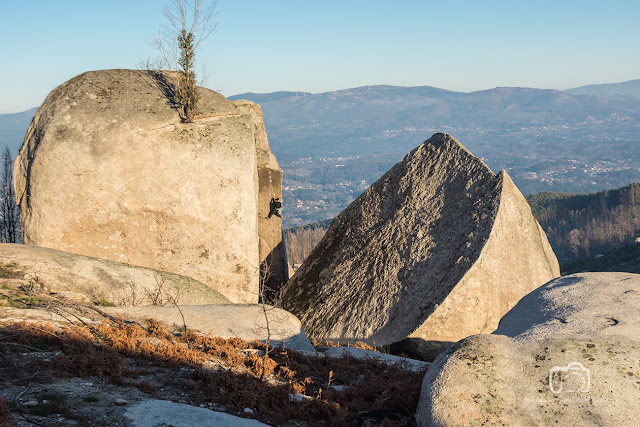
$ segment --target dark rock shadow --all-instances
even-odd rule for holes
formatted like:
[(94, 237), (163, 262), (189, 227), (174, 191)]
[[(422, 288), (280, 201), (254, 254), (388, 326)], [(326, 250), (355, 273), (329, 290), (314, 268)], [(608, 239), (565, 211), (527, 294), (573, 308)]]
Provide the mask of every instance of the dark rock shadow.
[(405, 354), (423, 361), (432, 362), (436, 359), (438, 355), (455, 343), (456, 342), (444, 341), (429, 341), (419, 338), (407, 338), (390, 345), (391, 354)]
[(259, 300), (260, 303), (264, 303), (272, 305), (279, 305), (280, 291), (287, 280), (286, 273), (286, 267), (283, 256), (284, 247), (281, 241), (269, 254), (260, 265), (260, 282), (261, 294)]
[(171, 82), (165, 72), (158, 70), (147, 70), (147, 73), (151, 80), (153, 87), (159, 90), (167, 100), (167, 104), (173, 109), (179, 113), (179, 106), (177, 102), (177, 89), (175, 84)]

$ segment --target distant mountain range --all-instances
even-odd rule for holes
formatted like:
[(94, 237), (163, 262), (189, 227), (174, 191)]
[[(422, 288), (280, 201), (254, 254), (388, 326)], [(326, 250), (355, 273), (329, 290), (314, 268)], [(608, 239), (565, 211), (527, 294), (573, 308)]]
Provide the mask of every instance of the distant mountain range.
[(606, 97), (615, 99), (622, 98), (640, 98), (640, 79), (620, 83), (602, 84), (597, 84), (584, 86), (567, 90), (566, 92), (573, 95), (593, 95)]
[[(511, 87), (505, 87), (467, 93), (451, 91), (428, 86), (406, 87), (377, 85), (313, 94), (304, 92), (244, 93), (229, 98), (252, 100), (262, 106), (270, 144), (284, 171), (286, 225), (293, 226), (336, 216), (349, 202), (413, 148), (436, 132), (449, 132), (496, 172), (505, 168), (525, 195), (542, 191), (589, 192), (618, 187), (640, 180), (640, 79), (627, 82), (585, 86), (564, 91)], [(16, 154), (36, 108), (22, 113), (0, 115), (0, 144), (7, 144)]]
[[(635, 117), (640, 105), (640, 79), (621, 83), (587, 85), (562, 92), (553, 90), (506, 87), (467, 93), (451, 91), (428, 86), (404, 87), (382, 85), (362, 87), (314, 94), (305, 92), (283, 91), (263, 94), (247, 93), (231, 96), (230, 100), (247, 99), (262, 105), (267, 125), (274, 133), (269, 134), (273, 146), (288, 145), (286, 141), (298, 139), (279, 134), (283, 131), (293, 131), (297, 136), (300, 132), (297, 127), (306, 128), (306, 134), (312, 133), (320, 139), (334, 134), (345, 125), (350, 126), (351, 130), (345, 137), (368, 140), (381, 128), (393, 127), (392, 132), (401, 126), (447, 129), (463, 126), (497, 124), (526, 124), (544, 122), (554, 124), (583, 119), (605, 119), (617, 113), (624, 117)], [(10, 114), (0, 114), (0, 144), (19, 149), (27, 128), (38, 107), (23, 112)], [(393, 139), (393, 135), (386, 131), (386, 139)], [(318, 126), (323, 122), (328, 126), (323, 129)], [(290, 158), (289, 153), (284, 152), (281, 156)], [(313, 146), (302, 150), (304, 155)], [(627, 101), (619, 105), (621, 97)], [(309, 133), (309, 127), (317, 130)], [(336, 141), (337, 146), (345, 141)]]
[(592, 85), (565, 91), (511, 87), (503, 87), (468, 93), (449, 91), (432, 87), (369, 86), (323, 93), (281, 92), (266, 94), (247, 93), (234, 96), (229, 99), (247, 99), (261, 104), (271, 147), (285, 172), (285, 196), (291, 213), (285, 223), (290, 226), (304, 224), (337, 215), (349, 202), (413, 148), (436, 132), (449, 132), (496, 172), (505, 168), (525, 195), (547, 190), (583, 193), (618, 187), (640, 180), (640, 79), (614, 85)]
[[(370, 86), (316, 94), (300, 92), (278, 92), (267, 94), (244, 93), (229, 99), (247, 99), (261, 104), (272, 146), (279, 158), (287, 160), (307, 155), (351, 154), (363, 154), (361, 142), (366, 144), (365, 152), (406, 151), (439, 130), (452, 132), (475, 152), (473, 146), (483, 140), (478, 131), (496, 133), (520, 131), (524, 128), (558, 126), (595, 122), (636, 120), (640, 114), (640, 79), (618, 85), (591, 85), (564, 92), (553, 90), (522, 88), (498, 88), (468, 93), (454, 92), (426, 86), (416, 87)], [(621, 101), (618, 93), (628, 87), (630, 95)], [(618, 89), (607, 89), (614, 86)]]

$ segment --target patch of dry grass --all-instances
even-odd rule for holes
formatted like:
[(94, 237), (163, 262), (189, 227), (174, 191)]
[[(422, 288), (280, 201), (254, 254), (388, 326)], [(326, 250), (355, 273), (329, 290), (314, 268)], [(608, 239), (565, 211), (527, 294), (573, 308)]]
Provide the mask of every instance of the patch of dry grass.
[[(310, 425), (346, 426), (355, 423), (359, 425), (412, 425), (421, 387), (422, 375), (372, 361), (363, 361), (348, 357), (338, 359), (304, 356), (296, 352), (271, 349), (264, 365), (264, 358), (257, 352), (267, 350), (264, 343), (197, 335), (192, 332), (172, 333), (155, 320), (147, 319), (143, 325), (114, 321), (92, 324), (72, 324), (56, 328), (47, 324), (21, 323), (0, 323), (0, 367), (3, 373), (12, 368), (12, 378), (29, 378), (35, 372), (40, 372), (36, 380), (45, 381), (49, 378), (94, 377), (119, 385), (133, 385), (152, 395), (158, 392), (158, 386), (137, 378), (149, 371), (149, 366), (169, 368), (174, 373), (187, 366), (188, 372), (184, 375), (157, 375), (152, 378), (163, 388), (175, 387), (186, 393), (194, 404), (211, 402), (223, 405), (232, 411), (240, 412), (245, 408), (251, 408), (257, 418), (267, 422), (280, 423), (290, 420), (306, 421)], [(48, 359), (33, 358), (17, 367), (7, 366), (11, 359), (6, 355), (25, 353), (48, 353)], [(0, 400), (0, 421), (6, 417), (8, 407)], [(307, 396), (300, 401), (292, 400), (292, 393)], [(332, 386), (347, 386), (340, 391)], [(371, 418), (363, 418), (363, 413), (371, 414)], [(265, 368), (264, 380), (259, 379)]]

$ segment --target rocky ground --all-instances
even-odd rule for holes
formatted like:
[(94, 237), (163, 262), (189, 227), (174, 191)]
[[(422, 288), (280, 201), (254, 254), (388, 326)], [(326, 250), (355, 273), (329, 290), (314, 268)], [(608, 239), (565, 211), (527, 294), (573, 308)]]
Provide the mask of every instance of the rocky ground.
[[(394, 426), (413, 425), (424, 370), (413, 371), (370, 359), (360, 360), (343, 351), (340, 358), (323, 357), (326, 347), (319, 347), (318, 355), (271, 348), (262, 343), (203, 336), (175, 325), (164, 325), (151, 319), (140, 322), (132, 322), (107, 314), (99, 307), (74, 303), (57, 296), (25, 289), (23, 284), (5, 280), (0, 291), (4, 307), (0, 308), (0, 425), (82, 426), (87, 425), (156, 425), (148, 419), (163, 412), (172, 413), (187, 410), (189, 419), (204, 425), (240, 425), (244, 423), (289, 426), (340, 425), (377, 425)], [(207, 415), (218, 417), (213, 422)], [(163, 425), (172, 425), (168, 418)]]

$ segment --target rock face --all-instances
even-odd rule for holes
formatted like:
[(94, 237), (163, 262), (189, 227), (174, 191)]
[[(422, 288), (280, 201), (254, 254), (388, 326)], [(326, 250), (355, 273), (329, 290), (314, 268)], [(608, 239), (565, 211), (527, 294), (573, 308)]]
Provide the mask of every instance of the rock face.
[(311, 337), (346, 342), (358, 340), (384, 345), (401, 341), (413, 351), (431, 358), (455, 341), (473, 334), (494, 331), (501, 317), (523, 296), (559, 274), (558, 263), (543, 231), (534, 219), (524, 198), (504, 170), (497, 176), (450, 135), (436, 134), (409, 154), (369, 188), (336, 218), (322, 240), (289, 282), (283, 297), (284, 307), (298, 316)]
[(232, 101), (236, 107), (254, 118), (254, 132), (256, 143), (258, 179), (259, 183), (258, 204), (259, 258), (261, 262), (261, 280), (265, 282), (266, 289), (275, 293), (288, 279), (288, 273), (283, 255), (284, 253), (282, 239), (281, 220), (276, 216), (269, 216), (272, 198), (282, 200), (282, 181), (283, 173), (269, 147), (260, 106), (249, 101), (243, 100)]
[(86, 302), (110, 303), (120, 305), (149, 305), (168, 302), (165, 299), (176, 297), (179, 304), (223, 304), (231, 302), (219, 293), (202, 283), (188, 277), (161, 271), (127, 265), (107, 260), (71, 254), (47, 248), (13, 244), (0, 244), (0, 267), (4, 273), (4, 277), (11, 276), (26, 283), (44, 287), (48, 291), (57, 293), (77, 301)]
[(24, 243), (188, 275), (219, 291), (234, 302), (257, 302), (258, 296), (259, 264), (266, 258), (259, 255), (278, 250), (281, 225), (278, 217), (262, 221), (269, 209), (261, 190), (266, 170), (276, 176), (270, 188), (273, 194), (280, 195), (281, 171), (269, 149), (259, 107), (246, 102), (232, 103), (216, 92), (200, 88), (199, 118), (192, 124), (181, 124), (166, 95), (171, 83), (172, 75), (128, 70), (109, 70), (83, 73), (51, 92), (35, 116), (15, 163), (14, 177)]
[(448, 349), (437, 358), (425, 375), (417, 414), (418, 424), (425, 426), (489, 425), (611, 425), (636, 426), (640, 417), (640, 360), (640, 275), (628, 273), (587, 273), (563, 277), (552, 281), (523, 298), (502, 320), (493, 335), (478, 335), (467, 338)]

